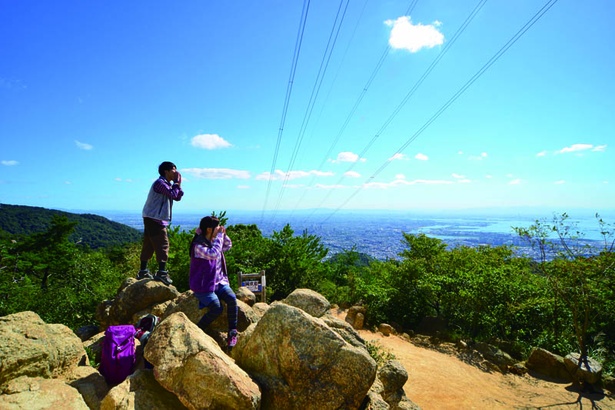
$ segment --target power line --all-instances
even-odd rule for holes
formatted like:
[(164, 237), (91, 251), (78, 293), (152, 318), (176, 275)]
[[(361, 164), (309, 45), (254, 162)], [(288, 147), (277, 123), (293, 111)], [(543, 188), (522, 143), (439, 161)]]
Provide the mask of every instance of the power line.
[(275, 208), (277, 210), (282, 199), (285, 190), (284, 186), (288, 180), (290, 173), (295, 162), (301, 145), (317, 98), (333, 52), (341, 27), (343, 23), (348, 6), (350, 0), (346, 0), (346, 5), (341, 10), (345, 0), (341, 0), (338, 9), (321, 62), (319, 69), (306, 110), (300, 130), (298, 138), (293, 151)]
[[(408, 92), (377, 132), (368, 143), (358, 156), (360, 158), (364, 156), (401, 110), (410, 99), (441, 60), (455, 43), (487, 1), (488, 0), (480, 0), (462, 24), (453, 35), (442, 50)], [(344, 175), (349, 172), (354, 168), (355, 164), (353, 162), (339, 179), (335, 185), (340, 184), (344, 178)], [(330, 189), (316, 208), (319, 208), (330, 196), (332, 192)]]
[[(384, 49), (378, 61), (369, 78), (363, 87), (359, 95), (341, 127), (320, 164), (316, 169), (321, 169), (324, 165), (335, 147), (336, 146), (363, 99), (383, 64), (391, 49), (391, 45), (387, 45)], [(419, 0), (412, 0), (405, 12), (404, 15), (411, 15), (418, 1)], [(298, 203), (302, 202), (302, 201), (305, 196), (307, 191), (304, 191)], [(313, 185), (316, 177), (314, 175), (308, 185)]]
[(271, 187), (273, 173), (274, 173), (276, 165), (287, 113), (288, 109), (298, 61), (299, 57), (309, 9), (310, 0), (304, 0), (300, 22), (296, 40), (287, 89), (281, 117), (276, 145), (272, 162), (270, 174), (267, 186), (263, 208), (261, 216), (261, 222), (262, 220), (266, 209)]
[[(398, 149), (395, 153), (401, 153), (447, 109), (451, 105), (511, 47), (559, 0), (548, 0), (536, 14), (509, 39), (507, 43), (503, 46), (466, 82), (445, 104)], [(323, 222), (327, 221), (353, 198), (354, 198), (363, 187), (361, 185), (352, 195), (332, 212)], [(387, 167), (390, 162), (388, 159), (381, 166), (364, 184), (365, 185), (369, 180), (374, 178)]]

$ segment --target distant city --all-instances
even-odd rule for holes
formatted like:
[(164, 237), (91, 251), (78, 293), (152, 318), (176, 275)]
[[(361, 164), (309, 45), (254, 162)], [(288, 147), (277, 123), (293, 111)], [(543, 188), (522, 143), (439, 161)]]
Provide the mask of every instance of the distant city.
[[(380, 260), (393, 259), (400, 259), (399, 254), (406, 248), (402, 242), (403, 233), (422, 234), (440, 239), (450, 247), (463, 246), (488, 246), (509, 245), (515, 247), (517, 254), (529, 256), (535, 259), (539, 258), (538, 250), (532, 248), (514, 232), (513, 227), (527, 228), (539, 219), (550, 223), (554, 215), (533, 217), (522, 215), (514, 216), (442, 213), (438, 214), (415, 214), (407, 212), (341, 212), (333, 215), (316, 212), (279, 212), (275, 215), (241, 211), (227, 213), (228, 225), (245, 224), (256, 224), (265, 236), (271, 236), (274, 231), (279, 231), (288, 223), (297, 236), (304, 232), (321, 237), (321, 241), (329, 250), (329, 256), (352, 249)], [(601, 237), (598, 223), (593, 215), (587, 215), (580, 219), (570, 219), (576, 225), (576, 229), (583, 233), (581, 245), (600, 246)], [(139, 212), (97, 212), (109, 219), (142, 230), (142, 219)], [(197, 227), (202, 214), (184, 214), (177, 212), (174, 216), (173, 225), (180, 226), (182, 230), (189, 231)]]

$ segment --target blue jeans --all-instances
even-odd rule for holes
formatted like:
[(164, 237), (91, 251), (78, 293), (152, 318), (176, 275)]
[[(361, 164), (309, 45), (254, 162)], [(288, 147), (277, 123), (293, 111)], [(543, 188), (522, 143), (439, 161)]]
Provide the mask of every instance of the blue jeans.
[(222, 314), (223, 310), (220, 300), (224, 301), (227, 306), (227, 314), (229, 331), (237, 328), (237, 320), (238, 312), (236, 296), (229, 285), (218, 285), (214, 292), (193, 293), (199, 299), (199, 308), (201, 309), (207, 307), (208, 309), (207, 313), (203, 316), (197, 324), (203, 331), (216, 319)]

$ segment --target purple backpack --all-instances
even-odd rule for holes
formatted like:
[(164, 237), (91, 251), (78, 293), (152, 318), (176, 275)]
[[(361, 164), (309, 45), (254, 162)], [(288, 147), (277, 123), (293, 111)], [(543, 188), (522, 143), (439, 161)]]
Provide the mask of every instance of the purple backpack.
[(110, 385), (116, 385), (122, 382), (132, 373), (135, 360), (135, 327), (132, 325), (118, 325), (114, 326), (109, 326), (105, 332), (101, 354), (101, 362), (99, 367), (99, 371)]

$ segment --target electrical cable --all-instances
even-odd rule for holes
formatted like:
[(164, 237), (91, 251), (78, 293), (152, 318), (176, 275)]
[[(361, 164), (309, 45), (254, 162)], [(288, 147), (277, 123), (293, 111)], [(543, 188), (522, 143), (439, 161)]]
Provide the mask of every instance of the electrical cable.
[[(548, 0), (542, 8), (511, 37), (506, 44), (499, 49), (462, 87), (422, 126), (396, 151), (396, 154), (402, 152), (445, 111), (479, 78), (513, 45), (547, 12), (551, 9), (551, 7), (559, 0)], [(386, 160), (377, 171), (368, 178), (365, 183), (361, 186), (347, 199), (330, 214), (323, 222), (327, 221), (353, 198), (359, 193), (369, 180), (373, 179), (388, 166), (391, 160)]]
[(283, 132), (293, 86), (299, 57), (309, 9), (310, 0), (304, 0), (295, 46), (287, 88), (279, 127), (277, 140), (271, 167), (271, 169), (266, 191), (264, 203), (261, 215), (261, 223), (264, 217), (264, 213), (266, 209), (271, 187), (272, 179), (276, 165)]
[[(319, 69), (306, 110), (300, 130), (299, 135), (292, 154), (278, 198), (274, 211), (273, 219), (276, 213), (279, 208), (285, 189), (285, 185), (288, 181), (289, 176), (297, 157), (310, 118), (325, 75), (342, 25), (348, 8), (349, 0), (345, 0), (341, 0), (338, 9), (321, 62)], [(342, 13), (342, 6), (346, 2)], [(270, 180), (273, 175), (273, 171), (270, 176)]]

